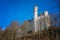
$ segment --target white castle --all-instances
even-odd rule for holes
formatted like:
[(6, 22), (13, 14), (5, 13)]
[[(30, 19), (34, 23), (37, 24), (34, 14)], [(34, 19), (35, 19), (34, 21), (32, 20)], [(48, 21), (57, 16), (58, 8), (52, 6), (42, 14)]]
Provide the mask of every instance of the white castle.
[(44, 11), (43, 13), (40, 13), (39, 17), (38, 14), (38, 7), (36, 5), (34, 8), (34, 31), (36, 32), (40, 30), (47, 29), (48, 29), (49, 26), (50, 28), (50, 17), (48, 13), (48, 11)]
[[(24, 36), (24, 34), (27, 34), (31, 32), (35, 32), (40, 31), (46, 29), (48, 29), (50, 26), (50, 17), (48, 13), (48, 11), (44, 11), (42, 14), (41, 12), (39, 16), (38, 13), (38, 7), (36, 5), (34, 8), (34, 18), (30, 20), (25, 21), (20, 28), (17, 29), (16, 36), (17, 34), (16, 38)], [(25, 25), (25, 23), (26, 23), (26, 24)]]

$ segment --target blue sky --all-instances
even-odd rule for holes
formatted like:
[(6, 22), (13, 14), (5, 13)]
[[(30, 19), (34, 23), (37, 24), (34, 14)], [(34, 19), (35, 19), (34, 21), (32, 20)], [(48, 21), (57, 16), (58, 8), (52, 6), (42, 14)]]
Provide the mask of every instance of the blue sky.
[(32, 18), (33, 18), (33, 13), (34, 15), (33, 10), (33, 9), (36, 4), (39, 8), (39, 12), (37, 13), (43, 12), (45, 10), (49, 11), (49, 13), (58, 11), (57, 10), (56, 7), (54, 10), (53, 7), (54, 5), (55, 7), (56, 3), (54, 3), (50, 0), (0, 0), (0, 28), (1, 26), (4, 30), (5, 29), (7, 25), (8, 26), (11, 22), (16, 20), (17, 21), (21, 23), (22, 23), (26, 20), (28, 20)]

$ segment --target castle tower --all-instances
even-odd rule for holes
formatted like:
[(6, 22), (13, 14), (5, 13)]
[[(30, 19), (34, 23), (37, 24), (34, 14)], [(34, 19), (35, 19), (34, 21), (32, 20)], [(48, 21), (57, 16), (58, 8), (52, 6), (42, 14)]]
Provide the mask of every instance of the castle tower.
[(50, 17), (48, 13), (48, 11), (44, 11), (45, 21), (45, 23), (48, 30), (48, 27), (50, 27)]
[(37, 23), (38, 11), (38, 7), (36, 5), (34, 8), (34, 29), (36, 33), (37, 31)]

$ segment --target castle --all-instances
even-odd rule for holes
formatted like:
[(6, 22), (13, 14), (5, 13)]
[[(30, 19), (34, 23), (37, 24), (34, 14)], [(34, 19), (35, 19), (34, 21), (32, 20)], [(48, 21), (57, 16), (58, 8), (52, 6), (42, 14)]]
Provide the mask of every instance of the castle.
[(38, 7), (36, 5), (34, 8), (34, 25), (33, 23), (34, 27), (34, 31), (36, 32), (44, 29), (48, 29), (50, 26), (50, 17), (48, 13), (48, 11), (44, 11), (43, 13), (40, 13), (39, 17), (38, 14)]
[[(49, 30), (48, 29), (50, 26), (50, 17), (48, 13), (48, 11), (44, 11), (42, 14), (41, 12), (39, 16), (38, 13), (38, 7), (36, 5), (34, 8), (34, 18), (30, 20), (25, 21), (20, 28), (19, 27), (16, 33), (17, 36), (18, 34), (17, 39), (20, 35), (21, 37), (25, 35), (23, 34), (27, 34), (31, 32), (35, 32), (40, 31), (45, 29)], [(25, 23), (26, 23), (26, 24), (25, 25)]]

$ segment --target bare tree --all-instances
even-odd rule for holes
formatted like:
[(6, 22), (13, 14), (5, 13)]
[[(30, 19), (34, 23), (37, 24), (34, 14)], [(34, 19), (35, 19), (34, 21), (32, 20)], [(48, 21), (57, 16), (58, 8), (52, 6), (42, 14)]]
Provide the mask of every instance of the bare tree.
[(0, 40), (4, 40), (2, 34), (3, 36), (3, 31), (1, 27), (0, 30)]

